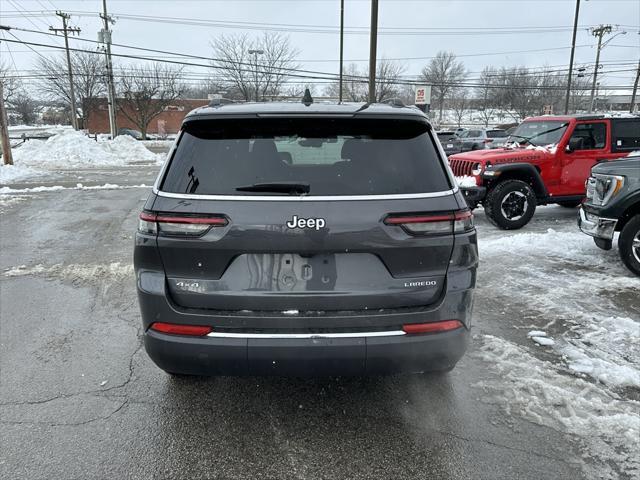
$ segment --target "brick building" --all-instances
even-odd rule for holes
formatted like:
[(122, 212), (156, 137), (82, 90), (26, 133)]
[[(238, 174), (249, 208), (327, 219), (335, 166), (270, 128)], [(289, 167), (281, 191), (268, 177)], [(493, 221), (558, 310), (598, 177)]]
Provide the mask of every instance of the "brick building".
[[(178, 132), (182, 121), (188, 112), (194, 109), (208, 104), (210, 100), (204, 99), (177, 99), (165, 108), (163, 112), (153, 119), (148, 126), (147, 133), (154, 134), (172, 134)], [(84, 101), (83, 110), (86, 114), (84, 121), (84, 128), (88, 129), (89, 133), (109, 133), (110, 131), (107, 99), (103, 98), (91, 98)], [(118, 129), (127, 128), (138, 130), (138, 127), (123, 115), (119, 108), (127, 108), (124, 98), (116, 100), (118, 106), (116, 122)]]

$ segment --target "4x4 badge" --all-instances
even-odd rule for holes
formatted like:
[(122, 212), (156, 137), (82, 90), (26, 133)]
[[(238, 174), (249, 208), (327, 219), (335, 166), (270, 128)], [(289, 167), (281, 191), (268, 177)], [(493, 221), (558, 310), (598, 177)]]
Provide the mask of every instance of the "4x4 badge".
[(295, 214), (292, 219), (286, 222), (286, 226), (291, 229), (298, 228), (316, 228), (314, 229), (319, 230), (326, 225), (325, 219), (321, 218), (299, 218)]

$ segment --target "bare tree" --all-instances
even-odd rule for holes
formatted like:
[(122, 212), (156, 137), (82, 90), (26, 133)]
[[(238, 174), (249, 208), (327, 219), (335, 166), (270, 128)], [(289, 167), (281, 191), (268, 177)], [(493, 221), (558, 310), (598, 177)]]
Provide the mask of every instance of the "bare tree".
[(8, 66), (4, 62), (0, 62), (0, 82), (2, 82), (3, 90), (4, 101), (7, 102), (17, 93), (20, 87), (20, 82), (10, 70)]
[(176, 68), (158, 63), (147, 66), (134, 66), (129, 68), (121, 75), (120, 84), (120, 95), (123, 99), (118, 102), (118, 108), (122, 115), (132, 122), (140, 131), (145, 140), (149, 123), (164, 110), (167, 106), (181, 95), (183, 88), (179, 80), (182, 72), (182, 68)]
[[(366, 79), (369, 71), (361, 71), (355, 63), (347, 64), (343, 71), (343, 99), (347, 101), (356, 102), (365, 102), (368, 98), (368, 83)], [(329, 84), (325, 90), (325, 94), (338, 99), (339, 93), (339, 82), (334, 82)]]
[(479, 106), (479, 114), (486, 128), (490, 122), (500, 106), (499, 100), (500, 96), (496, 87), (498, 75), (498, 70), (492, 66), (487, 66), (481, 72), (479, 82), (481, 86), (475, 89), (475, 93)]
[[(402, 97), (405, 92), (401, 83), (402, 74), (406, 71), (406, 67), (400, 63), (382, 58), (377, 62), (376, 71), (376, 102), (383, 102), (390, 99)], [(343, 97), (349, 101), (361, 102), (368, 100), (368, 69), (359, 69), (356, 64), (351, 63), (344, 69), (343, 90)], [(338, 98), (339, 82), (333, 82), (326, 88), (325, 93), (330, 96)]]
[[(84, 108), (83, 117), (87, 117), (90, 110), (96, 108), (97, 102), (92, 99), (105, 95), (106, 89), (104, 78), (104, 66), (102, 56), (87, 52), (71, 52), (71, 63), (74, 76), (74, 83), (76, 99)], [(38, 90), (48, 99), (62, 102), (70, 108), (71, 101), (68, 74), (68, 69), (65, 57), (61, 55), (51, 57), (39, 56), (35, 67), (45, 76), (38, 83)]]
[(7, 103), (7, 109), (18, 116), (20, 123), (27, 125), (33, 125), (37, 119), (37, 112), (38, 104), (34, 99), (23, 91), (20, 91), (11, 97)]
[(456, 90), (455, 96), (451, 99), (451, 106), (454, 112), (455, 117), (457, 125), (459, 128), (465, 115), (470, 109), (469, 91), (465, 88), (460, 88)]
[(441, 121), (445, 102), (466, 77), (466, 71), (463, 63), (457, 60), (455, 54), (451, 52), (439, 51), (436, 55), (422, 71), (422, 79), (426, 84), (431, 85), (431, 90), (439, 110), (439, 121)]
[(291, 46), (288, 36), (279, 33), (265, 32), (261, 37), (251, 38), (246, 34), (223, 35), (217, 38), (212, 42), (213, 54), (212, 66), (219, 70), (215, 72), (222, 78), (224, 82), (244, 100), (263, 100), (269, 96), (278, 96), (292, 69), (299, 68), (299, 64), (294, 63), (299, 51)]
[(406, 70), (406, 66), (400, 63), (383, 58), (377, 63), (376, 72), (376, 101), (381, 102), (393, 98), (398, 98), (401, 96), (402, 88), (400, 84), (402, 76)]

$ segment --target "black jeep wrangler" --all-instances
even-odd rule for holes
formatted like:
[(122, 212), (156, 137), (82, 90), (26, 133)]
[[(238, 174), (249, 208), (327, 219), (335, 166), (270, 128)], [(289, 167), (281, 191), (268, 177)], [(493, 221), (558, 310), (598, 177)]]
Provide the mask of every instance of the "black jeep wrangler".
[(605, 250), (611, 249), (614, 233), (619, 231), (618, 245), (621, 258), (625, 265), (634, 273), (640, 276), (640, 154), (615, 161), (598, 164), (592, 168), (591, 175), (587, 181), (587, 194), (585, 203), (581, 206), (578, 222), (580, 229), (585, 233), (594, 237), (595, 244)]

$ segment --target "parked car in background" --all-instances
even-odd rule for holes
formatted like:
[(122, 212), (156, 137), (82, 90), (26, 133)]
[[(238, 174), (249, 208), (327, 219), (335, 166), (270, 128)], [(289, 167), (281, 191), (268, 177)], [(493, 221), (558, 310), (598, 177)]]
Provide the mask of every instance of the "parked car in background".
[(469, 151), (503, 147), (507, 140), (508, 136), (504, 130), (498, 129), (470, 129), (460, 134), (459, 137), (462, 143), (461, 148), (462, 152)]
[(578, 115), (574, 116), (540, 116), (526, 119), (511, 136), (512, 141), (505, 148), (462, 153), (450, 156), (449, 162), (456, 177), (472, 177), (473, 185), (462, 185), (461, 189), (471, 209), (481, 203), (489, 220), (501, 229), (517, 229), (527, 224), (534, 214), (537, 205), (556, 204), (570, 208), (578, 207), (585, 196), (585, 182), (595, 164), (625, 157), (635, 150), (640, 150), (640, 116), (613, 117), (605, 115)]
[(619, 253), (623, 263), (634, 273), (640, 277), (640, 155), (634, 156), (595, 165), (587, 182), (586, 200), (581, 208), (578, 223), (581, 231), (593, 237), (597, 246), (605, 250), (611, 249), (615, 232), (620, 232), (618, 239)]
[(454, 131), (457, 136), (459, 136), (468, 129), (461, 127), (459, 127), (454, 130)]
[(457, 135), (455, 131), (440, 131), (436, 133), (447, 156), (461, 152), (461, 141)]
[(133, 129), (125, 128), (120, 128), (118, 131), (118, 135), (127, 135), (132, 137), (137, 140), (141, 140), (142, 136), (141, 132)]

